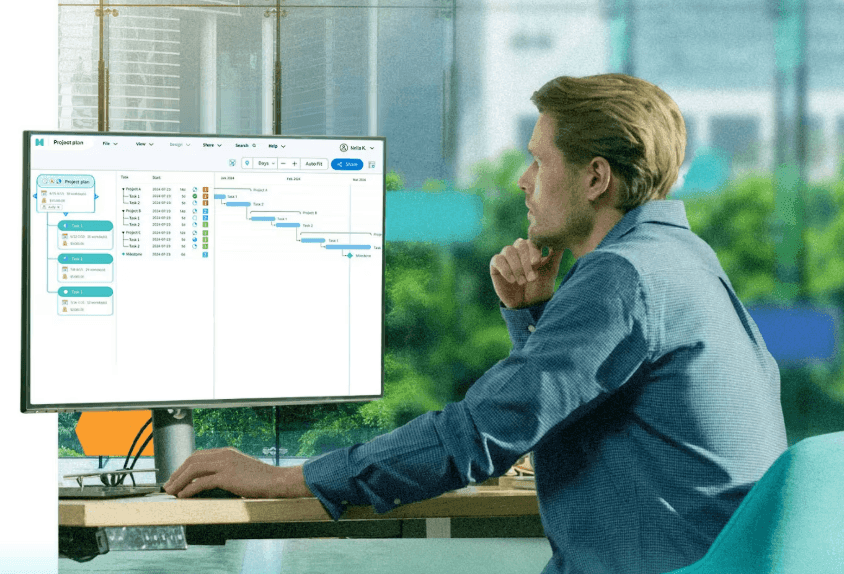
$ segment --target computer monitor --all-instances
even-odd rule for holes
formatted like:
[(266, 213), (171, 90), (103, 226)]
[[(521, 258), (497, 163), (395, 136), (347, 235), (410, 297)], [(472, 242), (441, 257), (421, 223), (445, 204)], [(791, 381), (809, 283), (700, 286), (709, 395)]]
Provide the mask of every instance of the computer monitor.
[(383, 396), (385, 177), (386, 142), (384, 137), (240, 136), (91, 132), (25, 132), (23, 181), (22, 412), (41, 412), (250, 406), (371, 400)]

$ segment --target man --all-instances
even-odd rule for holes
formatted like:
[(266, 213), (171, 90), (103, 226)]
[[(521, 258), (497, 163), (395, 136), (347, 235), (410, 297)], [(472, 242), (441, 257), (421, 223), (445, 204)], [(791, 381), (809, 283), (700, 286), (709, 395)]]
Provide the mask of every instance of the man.
[[(330, 452), (295, 468), (273, 468), (230, 449), (195, 453), (177, 470), (165, 488), (168, 493), (186, 496), (219, 486), (245, 496), (317, 496), (335, 520), (347, 505), (372, 505), (380, 512), (503, 474), (522, 454), (532, 451), (542, 522), (554, 553), (545, 573), (659, 573), (689, 565), (702, 557), (751, 487), (787, 446), (779, 396), (779, 372), (756, 327), (736, 295), (711, 249), (690, 231), (682, 202), (664, 199), (676, 179), (685, 151), (685, 126), (677, 105), (657, 86), (629, 76), (612, 74), (582, 78), (560, 77), (543, 86), (532, 98), (540, 113), (528, 148), (535, 160), (519, 180), (528, 208), (529, 240), (519, 239), (491, 259), (490, 272), (514, 346), (509, 356), (488, 370), (460, 401), (424, 415), (368, 443)], [(554, 286), (565, 248), (578, 259), (555, 293)]]

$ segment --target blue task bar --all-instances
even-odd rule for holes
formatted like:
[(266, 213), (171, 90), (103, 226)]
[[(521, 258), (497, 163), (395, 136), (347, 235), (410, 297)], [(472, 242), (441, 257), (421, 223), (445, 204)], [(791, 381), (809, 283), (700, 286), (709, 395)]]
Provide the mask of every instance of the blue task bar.
[(250, 218), (253, 221), (275, 221), (275, 217), (273, 216), (254, 216)]
[(303, 243), (324, 243), (326, 239), (322, 238), (304, 238), (300, 241)]
[(230, 207), (247, 207), (251, 206), (251, 202), (234, 202), (230, 201), (225, 204)]
[(340, 245), (332, 244), (330, 245), (326, 245), (325, 249), (351, 249), (371, 249), (371, 245), (350, 245), (352, 244)]
[(300, 227), (301, 223), (291, 223), (288, 222), (284, 223), (276, 223), (276, 227), (295, 228), (296, 228)]
[(215, 193), (214, 198), (216, 201), (217, 199), (221, 200), (226, 198), (225, 194), (216, 194)]

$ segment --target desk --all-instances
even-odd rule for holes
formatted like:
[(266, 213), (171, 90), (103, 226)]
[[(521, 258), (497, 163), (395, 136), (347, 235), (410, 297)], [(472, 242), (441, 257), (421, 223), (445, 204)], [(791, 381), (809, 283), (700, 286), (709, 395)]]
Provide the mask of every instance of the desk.
[(338, 537), (369, 538), (531, 537), (542, 536), (536, 492), (529, 490), (504, 489), (494, 486), (472, 486), (428, 500), (400, 506), (387, 513), (377, 515), (371, 507), (349, 507), (339, 522), (334, 522), (316, 498), (283, 499), (179, 499), (163, 494), (113, 500), (86, 500), (72, 499), (59, 501), (59, 527), (105, 527), (185, 525), (188, 544), (221, 544), (233, 539)]

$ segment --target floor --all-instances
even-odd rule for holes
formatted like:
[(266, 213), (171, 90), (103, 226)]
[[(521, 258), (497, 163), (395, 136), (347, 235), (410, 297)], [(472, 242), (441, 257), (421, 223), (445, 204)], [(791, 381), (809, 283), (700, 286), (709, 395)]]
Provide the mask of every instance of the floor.
[(488, 574), (494, 572), (505, 572), (509, 574), (539, 574), (551, 556), (550, 547), (546, 539), (506, 539), (306, 539), (255, 541), (230, 541), (224, 546), (191, 546), (186, 550), (120, 552), (112, 551), (83, 564), (66, 559), (59, 560), (59, 573), (103, 573), (188, 574), (201, 572), (205, 574), (241, 573), (246, 574), (448, 574), (453, 572), (463, 574)]

